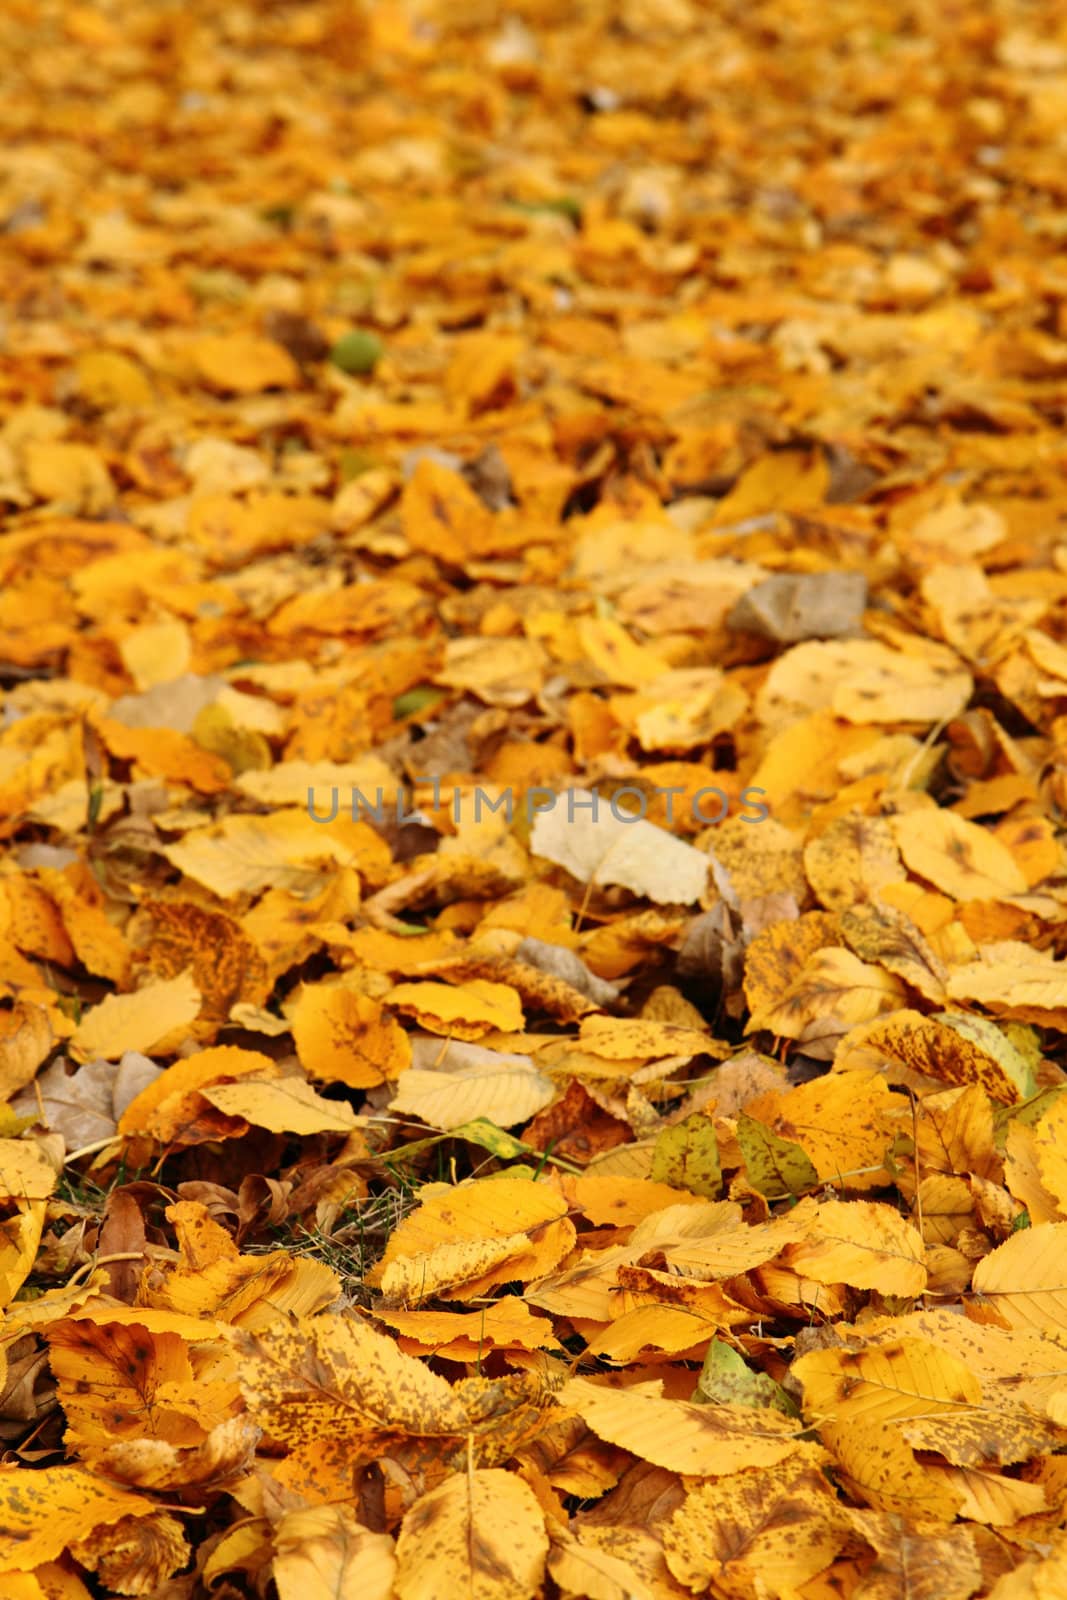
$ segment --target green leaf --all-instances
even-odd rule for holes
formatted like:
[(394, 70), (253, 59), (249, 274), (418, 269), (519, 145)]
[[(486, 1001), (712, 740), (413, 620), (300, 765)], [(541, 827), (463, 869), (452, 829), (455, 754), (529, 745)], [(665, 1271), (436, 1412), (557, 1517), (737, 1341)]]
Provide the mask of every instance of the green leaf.
[(9, 1107), (0, 1105), (0, 1138), (8, 1139), (16, 1137), (34, 1124), (37, 1119), (36, 1115), (19, 1116)]
[(352, 447), (345, 447), (339, 452), (338, 463), (338, 476), (340, 483), (344, 485), (380, 464), (379, 459), (369, 451)]
[(291, 228), (296, 214), (296, 206), (294, 202), (278, 202), (261, 208), (259, 214), (264, 221), (274, 224), (285, 231)]
[(477, 1118), (451, 1129), (449, 1133), (450, 1137), (463, 1139), (477, 1145), (502, 1159), (513, 1160), (538, 1154), (512, 1135), (484, 1118)]
[[(485, 1149), (501, 1159), (511, 1160), (536, 1157), (541, 1153), (529, 1147), (485, 1118), (477, 1118), (448, 1131), (435, 1133), (392, 1149), (383, 1155), (382, 1160), (386, 1165), (398, 1160), (407, 1161), (450, 1139), (461, 1139)], [(525, 1174), (512, 1171), (510, 1176), (521, 1176)]]
[(1051, 1086), (1033, 1095), (1023, 1102), (1010, 1105), (994, 1105), (994, 1138), (998, 1149), (1002, 1152), (1012, 1123), (1017, 1122), (1025, 1126), (1032, 1127), (1046, 1114), (1054, 1103), (1067, 1092), (1062, 1086)]
[(722, 1191), (722, 1177), (717, 1140), (712, 1120), (701, 1113), (696, 1113), (659, 1134), (654, 1144), (650, 1173), (650, 1180), (708, 1198), (716, 1198)]
[(738, 1352), (723, 1340), (716, 1338), (711, 1342), (692, 1398), (692, 1402), (725, 1405), (740, 1405), (757, 1408), (778, 1410), (791, 1417), (800, 1416), (798, 1408), (781, 1387), (766, 1374), (752, 1371)]
[(777, 1135), (771, 1130), (742, 1111), (737, 1121), (737, 1139), (744, 1156), (748, 1180), (754, 1189), (768, 1198), (781, 1198), (787, 1195), (796, 1195), (818, 1186), (818, 1174), (810, 1159), (800, 1146)]
[(576, 226), (580, 226), (582, 214), (580, 202), (570, 194), (538, 201), (521, 201), (513, 200), (508, 202), (511, 207), (528, 214), (548, 213), (564, 216)]
[(395, 698), (393, 705), (393, 715), (395, 720), (402, 720), (438, 703), (447, 696), (447, 690), (433, 685), (419, 685)]
[(330, 353), (330, 361), (341, 370), (349, 374), (364, 375), (373, 371), (384, 350), (384, 345), (377, 335), (367, 330), (354, 329), (341, 336), (334, 345)]

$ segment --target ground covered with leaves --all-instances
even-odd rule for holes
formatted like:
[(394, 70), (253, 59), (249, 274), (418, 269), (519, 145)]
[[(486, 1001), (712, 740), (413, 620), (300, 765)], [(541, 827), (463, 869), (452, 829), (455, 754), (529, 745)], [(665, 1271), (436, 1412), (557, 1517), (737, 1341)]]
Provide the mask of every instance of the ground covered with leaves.
[(955, 1), (399, 0), (225, 5), (4, 0), (0, 167), (0, 1584), (3, 1600), (438, 1600), (1053, 1600), (1067, 1592), (1067, 546), (1067, 21), (1052, 0)]

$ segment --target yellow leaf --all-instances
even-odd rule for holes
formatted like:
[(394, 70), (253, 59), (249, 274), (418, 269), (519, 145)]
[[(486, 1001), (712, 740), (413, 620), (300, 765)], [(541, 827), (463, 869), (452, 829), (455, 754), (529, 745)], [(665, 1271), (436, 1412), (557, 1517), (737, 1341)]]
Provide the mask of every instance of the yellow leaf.
[(951, 1523), (961, 1505), (960, 1495), (934, 1474), (926, 1472), (896, 1429), (874, 1421), (851, 1419), (844, 1422), (827, 1423), (820, 1427), (821, 1438), (836, 1460), (836, 1471), (847, 1491), (856, 1499), (878, 1510), (910, 1518), (925, 1517)]
[(190, 353), (198, 375), (204, 382), (224, 392), (243, 394), (255, 394), (270, 388), (293, 388), (299, 384), (299, 369), (286, 350), (274, 342), (246, 333), (202, 337), (194, 344)]
[[(877, 1559), (864, 1581), (864, 1600), (895, 1600), (906, 1594), (910, 1600), (968, 1600), (983, 1586), (982, 1566), (971, 1529), (920, 1518), (851, 1508), (846, 1513), (853, 1526), (877, 1552)], [(992, 1591), (1001, 1600), (1008, 1600), (997, 1583)]]
[(228, 1115), (240, 1117), (256, 1126), (272, 1132), (306, 1135), (328, 1132), (349, 1132), (356, 1127), (356, 1118), (350, 1106), (344, 1101), (329, 1101), (317, 1093), (310, 1084), (296, 1076), (270, 1080), (246, 1079), (239, 1083), (206, 1086), (200, 1091), (205, 1099)]
[(389, 1107), (394, 1114), (416, 1115), (432, 1127), (450, 1131), (482, 1117), (500, 1128), (509, 1128), (526, 1122), (551, 1102), (556, 1093), (555, 1084), (535, 1068), (529, 1058), (501, 1055), (498, 1063), (488, 1060), (450, 1070), (446, 1058), (439, 1070), (407, 1069)]
[(836, 819), (816, 838), (809, 841), (804, 850), (804, 863), (808, 878), (819, 900), (829, 911), (844, 910), (859, 902), (874, 899), (878, 889), (888, 882), (902, 880), (906, 877), (890, 824), (883, 818), (852, 813)]
[(235, 1329), (229, 1335), (236, 1351), (239, 1380), (250, 1416), (280, 1444), (313, 1452), (329, 1443), (348, 1450), (376, 1450), (385, 1440), (401, 1436), (457, 1443), (492, 1417), (493, 1387), (456, 1388), (417, 1359), (403, 1354), (392, 1338), (382, 1334), (354, 1315), (326, 1313), (291, 1324), (278, 1322), (255, 1335)]
[[(186, 1340), (180, 1332), (154, 1331), (150, 1324), (168, 1314), (144, 1310), (141, 1321), (65, 1320), (46, 1329), (51, 1365), (66, 1416), (68, 1441), (88, 1460), (117, 1440), (157, 1439), (179, 1446), (197, 1445), (218, 1420), (218, 1395), (203, 1377), (196, 1381)], [(211, 1325), (199, 1325), (198, 1334), (213, 1331)]]
[(164, 1044), (184, 1038), (200, 1010), (201, 997), (190, 973), (186, 972), (173, 979), (153, 982), (129, 995), (111, 994), (85, 1014), (70, 1041), (70, 1050), (75, 1059), (85, 1061), (100, 1057), (106, 1060), (116, 1060), (129, 1050), (148, 1054), (161, 1050)]
[(515, 370), (525, 351), (525, 341), (517, 335), (485, 331), (461, 336), (453, 342), (454, 354), (449, 365), (445, 381), (446, 393), (453, 399), (465, 402), (472, 417), (485, 409), (497, 409), (513, 396), (515, 385)]
[(890, 1181), (884, 1162), (885, 1153), (904, 1122), (904, 1131), (910, 1132), (910, 1116), (878, 1072), (838, 1071), (836, 1062), (834, 1072), (787, 1090), (771, 1092), (750, 1103), (747, 1111), (781, 1138), (798, 1145), (811, 1161), (819, 1180), (832, 1183), (845, 1181), (850, 1189), (874, 1189)]
[(898, 846), (909, 869), (955, 900), (995, 900), (1026, 893), (1028, 887), (1025, 876), (1008, 849), (987, 830), (948, 811), (930, 806), (904, 813), (891, 820)]
[(400, 1010), (414, 1015), (421, 1026), (430, 1032), (472, 1040), (492, 1031), (508, 1033), (520, 1031), (523, 1025), (523, 1013), (518, 993), (510, 986), (482, 979), (472, 979), (459, 988), (436, 982), (403, 983), (395, 986), (385, 996), (387, 1002)]
[(390, 1600), (396, 1569), (393, 1540), (385, 1533), (373, 1532), (360, 1524), (350, 1507), (336, 1505), (321, 1505), (286, 1513), (274, 1529), (275, 1554), (272, 1571), (280, 1600)]
[(623, 1018), (595, 1015), (583, 1019), (579, 1031), (580, 1047), (593, 1055), (613, 1059), (644, 1058), (648, 1060), (705, 1053), (722, 1054), (725, 1046), (710, 1035), (690, 1026), (644, 1018)]
[(115, 489), (109, 473), (101, 457), (95, 450), (84, 444), (46, 441), (34, 441), (24, 446), (23, 467), (28, 486), (36, 499), (55, 503), (55, 508), (73, 514), (98, 515), (109, 508), (115, 499)]
[(269, 1057), (261, 1053), (230, 1046), (218, 1046), (193, 1054), (175, 1063), (152, 1081), (128, 1104), (119, 1120), (118, 1131), (124, 1135), (144, 1133), (157, 1138), (169, 1137), (174, 1111), (188, 1096), (214, 1083), (254, 1073), (258, 1075), (278, 1073), (279, 1069)]
[(0, 1221), (0, 1309), (10, 1304), (32, 1270), (46, 1218), (46, 1201), (25, 1202), (14, 1215)]
[[(653, 1213), (678, 1204), (685, 1196), (665, 1182), (654, 1183), (647, 1178), (601, 1177), (590, 1173), (574, 1177), (565, 1174), (561, 1179), (563, 1191), (575, 1206), (596, 1226), (611, 1224), (622, 1227), (636, 1224)], [(699, 1205), (702, 1198), (694, 1194), (690, 1196), (691, 1204)]]
[(973, 1275), (974, 1309), (979, 1315), (991, 1312), (1002, 1327), (1062, 1337), (1067, 1333), (1067, 1222), (1043, 1223), (1017, 1233), (978, 1262)]
[(709, 860), (705, 854), (646, 820), (621, 820), (611, 811), (609, 801), (582, 788), (568, 789), (566, 801), (536, 815), (530, 841), (531, 852), (565, 868), (578, 881), (602, 886), (619, 885), (661, 904), (689, 905), (699, 900), (707, 888)]
[(879, 967), (864, 963), (850, 951), (837, 947), (815, 950), (785, 994), (774, 1004), (753, 1014), (748, 1030), (765, 1029), (813, 1047), (834, 1039), (848, 1029), (898, 1007), (906, 997), (902, 983)]
[(830, 1564), (850, 1535), (848, 1521), (816, 1460), (799, 1450), (787, 1458), (756, 1471), (743, 1471), (692, 1488), (664, 1529), (664, 1550), (669, 1569), (690, 1591), (720, 1595), (726, 1600), (747, 1600), (757, 1592), (761, 1573), (773, 1573), (778, 1592), (792, 1592)]
[(648, 1391), (649, 1385), (616, 1389), (604, 1387), (584, 1378), (573, 1378), (556, 1395), (561, 1404), (574, 1408), (595, 1434), (668, 1471), (697, 1476), (724, 1476), (747, 1467), (766, 1468), (785, 1459), (796, 1451), (795, 1426), (776, 1412), (756, 1412), (746, 1407), (701, 1405), (663, 1398)]
[[(546, 1185), (521, 1179), (503, 1178), (471, 1180), (455, 1188), (444, 1185), (424, 1186), (422, 1204), (392, 1232), (381, 1260), (366, 1274), (366, 1282), (378, 1288), (387, 1270), (402, 1260), (417, 1262), (431, 1256), (439, 1248), (465, 1242), (510, 1241), (503, 1265), (465, 1278), (453, 1297), (468, 1299), (494, 1283), (533, 1278), (553, 1269), (574, 1241), (574, 1227), (566, 1218), (567, 1202)], [(525, 1249), (518, 1254), (510, 1242), (519, 1233), (525, 1237)]]
[(646, 646), (638, 645), (618, 622), (607, 618), (583, 617), (577, 623), (577, 635), (582, 651), (608, 683), (637, 688), (656, 683), (670, 669), (670, 663)]
[(530, 1487), (515, 1474), (495, 1469), (479, 1469), (469, 1473), (457, 1473), (419, 1498), (405, 1515), (397, 1541), (396, 1600), (438, 1600), (443, 1591), (463, 1596), (465, 1600), (533, 1600), (540, 1592), (548, 1545), (543, 1514)]
[[(450, 1350), (449, 1359), (478, 1359), (478, 1352), (491, 1349), (526, 1349), (557, 1348), (550, 1323), (546, 1318), (536, 1317), (522, 1299), (508, 1295), (468, 1312), (405, 1310), (376, 1307), (375, 1318), (397, 1331), (410, 1353), (420, 1353), (410, 1348), (417, 1343), (426, 1353)], [(472, 1352), (467, 1358), (456, 1353), (460, 1345)]]
[(536, 643), (523, 639), (487, 639), (473, 637), (449, 640), (445, 648), (444, 664), (433, 681), (452, 688), (471, 692), (489, 706), (515, 708), (523, 705), (535, 696), (545, 675), (547, 660), (543, 651)]
[(914, 1299), (926, 1286), (923, 1245), (917, 1230), (888, 1205), (862, 1201), (820, 1201), (809, 1198), (798, 1203), (788, 1219), (808, 1232), (804, 1241), (788, 1247), (784, 1263), (802, 1275), (827, 1284), (845, 1284), (858, 1289), (877, 1290), (882, 1294)]
[(485, 1239), (440, 1243), (429, 1251), (413, 1256), (402, 1256), (390, 1263), (380, 1275), (379, 1286), (387, 1305), (401, 1304), (413, 1306), (426, 1299), (462, 1297), (472, 1283), (482, 1286), (487, 1277), (497, 1281), (510, 1281), (525, 1276), (519, 1263), (528, 1252), (529, 1242), (525, 1233), (518, 1232)]
[(79, 396), (91, 406), (100, 410), (109, 410), (118, 407), (142, 408), (152, 404), (153, 396), (152, 388), (141, 368), (129, 357), (118, 350), (99, 349), (82, 352), (75, 364)]
[(100, 1527), (87, 1536), (71, 1543), (71, 1554), (78, 1563), (96, 1573), (99, 1580), (122, 1595), (147, 1595), (153, 1593), (180, 1568), (188, 1564), (191, 1552), (180, 1522), (166, 1510), (155, 1509), (149, 1514), (126, 1515), (113, 1525)]
[(599, 1530), (580, 1529), (577, 1538), (565, 1527), (550, 1524), (552, 1546), (548, 1560), (548, 1568), (562, 1595), (569, 1597), (583, 1596), (591, 1600), (657, 1600), (656, 1592), (637, 1571), (632, 1560), (622, 1558), (587, 1542), (590, 1532), (594, 1537)]
[(156, 1502), (113, 1485), (78, 1466), (66, 1465), (41, 1468), (31, 1474), (18, 1466), (0, 1465), (0, 1568), (27, 1572), (58, 1557), (70, 1543), (103, 1526), (110, 1525), (127, 1516), (144, 1516), (156, 1512)]
[(309, 1076), (329, 1082), (340, 1082), (354, 1088), (367, 1088), (397, 1077), (410, 1066), (411, 1048), (406, 1033), (377, 1000), (341, 986), (304, 985), (289, 1015), (298, 1057)]
[(928, 1341), (905, 1337), (893, 1343), (885, 1342), (874, 1348), (858, 1349), (829, 1348), (810, 1352), (792, 1363), (791, 1372), (803, 1384), (805, 1413), (832, 1421), (864, 1420), (882, 1424), (904, 1418), (944, 1413), (951, 1416), (962, 1409), (982, 1404), (982, 1385), (965, 1363)]
[[(232, 815), (217, 824), (188, 834), (180, 843), (164, 847), (164, 853), (174, 866), (221, 898), (229, 900), (240, 894), (255, 894), (267, 888), (287, 889), (306, 894), (321, 887), (320, 878), (331, 866), (388, 860), (387, 847), (367, 823), (339, 817), (328, 823), (314, 820), (305, 809), (282, 810), (264, 816)], [(267, 774), (244, 774), (245, 778), (271, 776)]]
[(0, 1138), (0, 1199), (14, 1199), (18, 1201), (43, 1201), (48, 1199), (55, 1187), (57, 1175), (55, 1169), (42, 1148), (31, 1140)]

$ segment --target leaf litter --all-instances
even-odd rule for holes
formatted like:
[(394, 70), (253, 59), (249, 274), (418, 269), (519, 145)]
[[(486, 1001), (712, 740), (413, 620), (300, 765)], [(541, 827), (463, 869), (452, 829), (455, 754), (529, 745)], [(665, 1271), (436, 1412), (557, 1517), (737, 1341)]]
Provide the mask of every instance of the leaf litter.
[(0, 1590), (12, 1600), (422, 1598), (448, 1591), (490, 1600), (917, 1600), (1050, 1600), (1067, 1586), (1067, 860), (1067, 677), (1061, 127), (1067, 95), (1067, 26), (1052, 4), (711, 6), (695, 0), (523, 0), (507, 10), (435, 0), (310, 0), (298, 8), (95, 4), (6, 8), (0, 263)]

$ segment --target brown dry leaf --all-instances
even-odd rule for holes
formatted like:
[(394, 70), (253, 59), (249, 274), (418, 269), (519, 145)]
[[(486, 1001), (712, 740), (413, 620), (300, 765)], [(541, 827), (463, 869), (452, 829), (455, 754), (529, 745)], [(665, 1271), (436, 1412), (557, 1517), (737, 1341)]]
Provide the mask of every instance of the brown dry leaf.
[(898, 1064), (912, 1072), (956, 1084), (978, 1084), (994, 1099), (1007, 1105), (1024, 1099), (1033, 1091), (1033, 1074), (1027, 1062), (998, 1025), (986, 1019), (962, 1013), (941, 1013), (929, 1018), (909, 1009), (903, 1009), (855, 1029), (841, 1042), (836, 1065), (847, 1066)]
[(848, 1508), (846, 1514), (853, 1527), (876, 1552), (876, 1558), (856, 1591), (857, 1600), (895, 1600), (906, 1593), (910, 1600), (967, 1600), (982, 1587), (984, 1571), (971, 1529), (906, 1514)]

